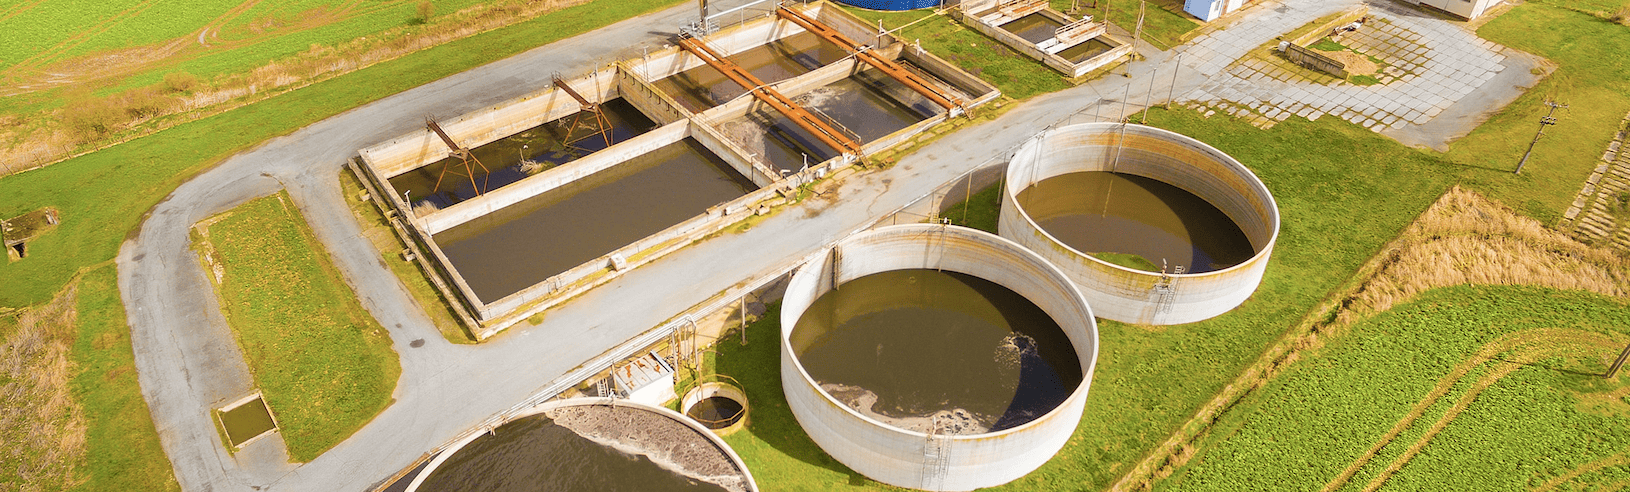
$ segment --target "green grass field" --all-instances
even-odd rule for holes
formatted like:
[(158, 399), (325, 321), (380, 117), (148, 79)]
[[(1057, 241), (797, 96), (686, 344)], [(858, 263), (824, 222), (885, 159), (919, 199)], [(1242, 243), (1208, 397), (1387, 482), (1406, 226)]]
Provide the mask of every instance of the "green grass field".
[(87, 421), (86, 462), (80, 470), (83, 481), (73, 490), (92, 491), (166, 491), (179, 490), (169, 461), (162, 449), (146, 403), (139, 389), (129, 327), (119, 295), (115, 268), (110, 263), (90, 271), (80, 280), (77, 307), (79, 314), (77, 339), (72, 352), (78, 373), (72, 380), (74, 397), (82, 406)]
[[(1554, 480), (1576, 491), (1630, 480), (1630, 400), (1630, 375), (1604, 381), (1599, 375), (1630, 339), (1630, 305), (1598, 295), (1531, 288), (1460, 286), (1430, 291), (1417, 300), (1366, 320), (1254, 393), (1219, 421), (1194, 463), (1161, 483), (1166, 490), (1240, 490), (1270, 483), (1287, 490), (1316, 490), (1333, 483), (1346, 485), (1333, 490), (1360, 490), (1378, 480), (1393, 488), (1416, 490), (1531, 490)], [(1605, 468), (1566, 478), (1593, 463), (1606, 463)], [(1356, 469), (1350, 480), (1337, 480), (1348, 467)]]
[[(132, 87), (158, 83), (166, 72), (184, 71), (205, 78), (228, 73), (241, 73), (271, 61), (310, 49), (314, 45), (331, 45), (407, 24), (416, 14), (416, 0), (301, 0), (273, 2), (155, 0), (151, 1), (121, 0), (98, 2), (79, 0), (44, 0), (0, 8), (0, 70), (0, 74), (19, 77), (64, 62), (136, 48), (155, 48), (179, 41), (185, 46), (171, 56), (152, 64), (113, 86)], [(442, 0), (434, 2), (437, 12), (447, 13), (476, 4), (480, 0)], [(211, 29), (202, 44), (197, 38), (206, 27)]]
[[(1537, 54), (1557, 63), (1560, 67), (1549, 78), (1491, 118), (1465, 138), (1451, 144), (1447, 159), (1463, 167), (1465, 184), (1532, 217), (1555, 225), (1606, 148), (1620, 120), (1630, 111), (1630, 57), (1630, 26), (1618, 25), (1601, 18), (1569, 9), (1578, 3), (1558, 0), (1542, 0), (1526, 3), (1480, 27), (1477, 34), (1499, 44)], [(1521, 176), (1511, 175), (1547, 110), (1543, 103), (1549, 97), (1570, 107), (1557, 112), (1558, 125), (1548, 128)]]
[[(1143, 40), (1151, 43), (1162, 49), (1170, 49), (1184, 40), (1184, 36), (1202, 26), (1198, 19), (1182, 11), (1182, 2), (1177, 0), (1156, 0), (1149, 2), (1144, 15)], [(1092, 16), (1098, 21), (1107, 17), (1111, 23), (1124, 29), (1129, 33), (1133, 32), (1136, 26), (1140, 6), (1138, 2), (1123, 0), (1051, 0), (1050, 4), (1056, 10), (1067, 13), (1073, 5), (1081, 8), (1079, 14)], [(1097, 8), (1085, 8), (1095, 4)]]
[(277, 419), (292, 460), (306, 463), (349, 436), (389, 405), (401, 369), (387, 332), (364, 310), (284, 191), (275, 195), (253, 200), (219, 216), (204, 232), (194, 232), (194, 245), (221, 273), (216, 286), (223, 310), (259, 388)]
[(846, 7), (847, 11), (872, 23), (881, 20), (885, 28), (892, 30), (921, 19), (926, 18), (894, 33), (908, 42), (920, 41), (924, 49), (997, 86), (1003, 94), (1014, 99), (1022, 100), (1038, 94), (1058, 91), (1071, 86), (1059, 74), (1043, 64), (947, 16), (935, 16), (930, 11), (884, 12)]

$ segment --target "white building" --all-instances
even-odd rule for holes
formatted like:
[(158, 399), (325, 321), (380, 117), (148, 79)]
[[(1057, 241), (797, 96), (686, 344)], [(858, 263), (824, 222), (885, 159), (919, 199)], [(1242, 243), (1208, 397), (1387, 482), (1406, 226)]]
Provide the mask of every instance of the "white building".
[(1499, 3), (1499, 0), (1402, 0), (1406, 3), (1427, 6), (1462, 17), (1468, 20), (1479, 17), (1491, 7)]
[(1185, 0), (1184, 11), (1208, 23), (1217, 18), (1243, 8), (1251, 0)]

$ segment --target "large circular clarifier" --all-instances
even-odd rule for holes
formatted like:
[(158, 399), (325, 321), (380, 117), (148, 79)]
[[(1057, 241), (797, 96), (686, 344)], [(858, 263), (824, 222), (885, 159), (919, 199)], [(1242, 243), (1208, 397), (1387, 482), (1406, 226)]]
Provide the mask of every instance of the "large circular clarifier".
[(1000, 234), (1035, 251), (1068, 274), (1101, 317), (1123, 322), (1162, 325), (1201, 321), (1224, 313), (1245, 302), (1260, 284), (1279, 229), (1279, 215), (1273, 197), (1257, 177), (1235, 159), (1195, 139), (1154, 127), (1113, 123), (1067, 125), (1044, 133), (1021, 147), (1008, 166), (999, 226)]
[(1069, 439), (1081, 417), (1097, 353), (1097, 333), (1091, 309), (1064, 273), (1023, 247), (993, 235), (959, 227), (919, 224), (884, 227), (848, 237), (800, 269), (789, 284), (782, 306), (782, 381), (791, 410), (813, 441), (840, 462), (873, 479), (890, 485), (931, 490), (966, 490), (1003, 484), (1025, 475), (1050, 459)]
[(758, 490), (742, 461), (724, 442), (698, 424), (670, 410), (621, 400), (597, 399), (552, 401), (521, 413), (489, 431), (476, 433), (449, 447), (433, 459), (406, 490), (418, 492), (447, 491), (560, 491), (661, 490), (707, 492), (744, 492)]

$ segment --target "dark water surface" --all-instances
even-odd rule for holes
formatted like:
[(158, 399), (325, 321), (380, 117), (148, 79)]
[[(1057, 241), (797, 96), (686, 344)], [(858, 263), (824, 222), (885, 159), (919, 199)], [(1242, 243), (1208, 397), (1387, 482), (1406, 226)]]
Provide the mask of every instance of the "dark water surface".
[(1040, 13), (1033, 13), (999, 26), (1005, 30), (1011, 32), (1032, 43), (1040, 43), (1054, 37), (1057, 29), (1063, 27), (1062, 23)]
[[(866, 70), (795, 97), (795, 101), (812, 112), (824, 115), (863, 144), (882, 137), (938, 114), (944, 109), (910, 93), (913, 103), (903, 102), (889, 94), (905, 94), (910, 91), (900, 82), (871, 70)], [(809, 164), (817, 164), (838, 155), (838, 151), (830, 147), (780, 113), (773, 111), (756, 111), (725, 125), (724, 131), (750, 152), (760, 156), (777, 169), (798, 172), (805, 163), (805, 154)]]
[(1093, 38), (1059, 52), (1058, 55), (1074, 63), (1081, 63), (1106, 52), (1114, 47), (1096, 38)]
[(247, 403), (238, 406), (229, 411), (220, 413), (220, 419), (231, 442), (235, 445), (241, 444), (259, 435), (274, 429), (275, 424), (262, 398), (257, 398)]
[[(484, 192), (489, 192), (534, 174), (577, 159), (606, 147), (605, 138), (598, 136), (577, 141), (570, 148), (565, 143), (571, 139), (593, 135), (598, 130), (588, 112), (580, 112), (518, 133), (473, 149), (472, 153), (491, 173), (481, 175), (481, 167), (472, 165), (476, 183), (482, 185)], [(476, 196), (471, 180), (464, 175), (463, 161), (453, 156), (388, 179), (392, 186), (415, 204), (427, 201), (443, 208)], [(657, 124), (619, 97), (600, 105), (613, 126), (612, 143), (616, 144), (654, 129)], [(457, 175), (448, 173), (435, 193), (437, 180), (446, 166), (452, 166)], [(580, 114), (584, 116), (576, 129), (572, 130), (572, 124)], [(523, 161), (531, 162), (532, 173), (523, 168)]]
[(720, 396), (713, 396), (699, 401), (688, 410), (687, 415), (711, 429), (721, 429), (732, 425), (739, 420), (742, 413), (743, 407), (741, 403), (733, 399)]
[[(1036, 419), (1061, 404), (1082, 381), (1081, 365), (1067, 336), (1047, 314), (1023, 297), (995, 283), (966, 274), (928, 270), (899, 270), (868, 275), (848, 282), (818, 298), (797, 323), (790, 337), (793, 349), (808, 372), (829, 394), (866, 414), (880, 416), (894, 426), (926, 432), (938, 415), (943, 433), (980, 433), (1014, 427)], [(959, 428), (945, 429), (946, 423)]]
[(542, 414), (515, 420), (496, 428), (493, 433), (476, 439), (450, 457), (429, 475), (418, 490), (428, 492), (457, 491), (571, 492), (582, 491), (724, 491), (718, 485), (691, 479), (665, 469), (643, 456), (630, 454), (596, 443), (554, 423)]
[(489, 303), (701, 214), (708, 208), (723, 203), (756, 189), (752, 183), (695, 140), (688, 138), (438, 233), (433, 237), (445, 254), (480, 299)]
[(1232, 219), (1207, 201), (1185, 190), (1157, 180), (1135, 175), (1105, 172), (1078, 172), (1047, 178), (1017, 194), (1018, 203), (1043, 229), (1063, 243), (1083, 253), (1115, 253), (1139, 255), (1159, 268), (1164, 260), (1171, 273), (1181, 266), (1186, 274), (1224, 269), (1240, 263), (1256, 255), (1251, 242)]
[[(847, 53), (813, 33), (803, 32), (726, 57), (768, 85), (797, 76), (842, 59)], [(671, 96), (689, 111), (699, 112), (729, 101), (745, 93), (747, 89), (731, 81), (720, 72), (707, 65), (702, 65), (653, 82), (655, 86)]]

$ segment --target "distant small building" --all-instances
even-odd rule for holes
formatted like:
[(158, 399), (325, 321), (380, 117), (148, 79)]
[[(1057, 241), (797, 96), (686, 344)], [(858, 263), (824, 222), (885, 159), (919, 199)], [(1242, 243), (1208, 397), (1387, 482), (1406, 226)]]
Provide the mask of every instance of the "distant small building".
[(1252, 0), (1185, 0), (1184, 11), (1204, 21), (1208, 22), (1241, 9)]
[(1501, 0), (1401, 0), (1406, 3), (1430, 7), (1439, 10), (1470, 20), (1479, 17), (1491, 7), (1498, 4)]

